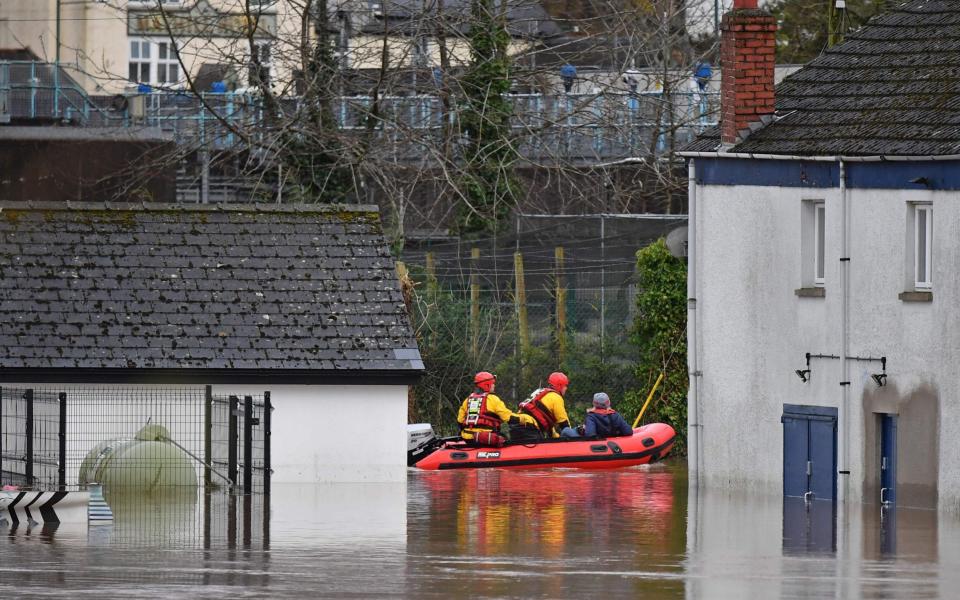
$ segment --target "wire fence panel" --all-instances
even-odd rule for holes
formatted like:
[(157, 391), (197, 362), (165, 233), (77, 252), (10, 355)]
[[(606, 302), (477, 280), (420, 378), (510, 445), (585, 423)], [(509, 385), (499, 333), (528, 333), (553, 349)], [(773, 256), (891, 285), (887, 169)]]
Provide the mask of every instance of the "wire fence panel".
[(209, 399), (212, 425), (210, 439), (209, 473), (203, 476), (213, 484), (227, 482), (239, 488), (244, 494), (269, 493), (270, 470), (268, 445), (269, 439), (269, 414), (272, 409), (269, 403), (269, 392), (261, 396), (212, 395)]
[(76, 489), (95, 482), (103, 485), (106, 494), (126, 490), (158, 492), (178, 487), (194, 489), (201, 487), (226, 488), (249, 494), (269, 492), (269, 393), (255, 396), (212, 396), (209, 387), (155, 388), (88, 387), (68, 388), (20, 388), (4, 387), (0, 391), (0, 483), (44, 490)]
[(61, 467), (60, 404), (58, 394), (42, 392), (37, 393), (32, 389), (0, 388), (0, 484), (9, 485), (42, 487), (48, 490), (63, 489)]
[(211, 387), (132, 388), (92, 387), (67, 388), (49, 387), (0, 387), (0, 484), (44, 491), (82, 489), (89, 483), (100, 483), (116, 522), (106, 535), (113, 541), (159, 545), (226, 545), (233, 547), (267, 544), (269, 537), (270, 449), (271, 404), (269, 391), (259, 395), (229, 396), (212, 394)]

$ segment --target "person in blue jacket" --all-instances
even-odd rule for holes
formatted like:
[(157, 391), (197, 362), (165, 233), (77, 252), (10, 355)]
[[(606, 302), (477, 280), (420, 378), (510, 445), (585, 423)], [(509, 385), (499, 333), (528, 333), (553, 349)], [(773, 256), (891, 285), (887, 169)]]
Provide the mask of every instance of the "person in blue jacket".
[(584, 435), (588, 437), (598, 436), (602, 438), (624, 436), (629, 436), (633, 434), (633, 429), (619, 413), (610, 407), (611, 403), (608, 395), (601, 391), (593, 396), (593, 408), (588, 409), (584, 429)]

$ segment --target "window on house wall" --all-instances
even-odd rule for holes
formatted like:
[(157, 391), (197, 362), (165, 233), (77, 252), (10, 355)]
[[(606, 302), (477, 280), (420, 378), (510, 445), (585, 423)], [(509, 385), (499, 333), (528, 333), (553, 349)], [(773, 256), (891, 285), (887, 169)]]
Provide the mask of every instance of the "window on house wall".
[(152, 49), (150, 40), (130, 40), (130, 55), (128, 71), (128, 78), (131, 82), (138, 83), (151, 83), (151, 63)]
[(912, 239), (909, 246), (912, 250), (913, 258), (912, 263), (913, 283), (916, 290), (930, 290), (932, 286), (932, 205), (928, 203), (915, 203), (911, 205), (912, 221)]
[(171, 42), (159, 42), (157, 45), (157, 72), (156, 83), (168, 85), (176, 84), (179, 80), (180, 65), (177, 56), (177, 51), (175, 45)]
[[(802, 201), (801, 214), (801, 250), (800, 254), (801, 266), (801, 289), (808, 290), (815, 288), (822, 288), (825, 284), (825, 249), (826, 220), (825, 201), (818, 199), (806, 199)], [(822, 295), (822, 292), (814, 295)]]
[(814, 271), (813, 282), (815, 286), (823, 286), (825, 281), (825, 202), (814, 202), (814, 233), (813, 240), (814, 246), (813, 259), (814, 263), (813, 267)]
[(253, 44), (253, 51), (259, 60), (259, 65), (251, 58), (249, 66), (248, 81), (251, 86), (269, 83), (271, 74), (271, 49), (268, 42), (258, 42)]

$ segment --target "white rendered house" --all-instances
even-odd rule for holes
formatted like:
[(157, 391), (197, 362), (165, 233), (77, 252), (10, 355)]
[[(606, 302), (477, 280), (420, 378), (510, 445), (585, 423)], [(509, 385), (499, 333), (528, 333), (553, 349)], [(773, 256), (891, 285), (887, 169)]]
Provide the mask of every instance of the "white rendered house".
[(960, 508), (960, 458), (951, 443), (960, 431), (960, 394), (956, 387), (960, 333), (955, 316), (960, 300), (960, 205), (960, 130), (957, 126), (960, 54), (953, 51), (931, 52), (924, 40), (944, 35), (917, 36), (916, 32), (944, 26), (959, 36), (960, 9), (953, 3), (912, 1), (886, 13), (782, 82), (773, 93), (773, 20), (749, 0), (738, 0), (723, 25), (724, 68), (722, 125), (684, 150), (690, 170), (690, 277), (689, 288), (690, 444), (692, 477), (704, 485), (772, 491), (810, 499), (847, 500), (921, 507)]

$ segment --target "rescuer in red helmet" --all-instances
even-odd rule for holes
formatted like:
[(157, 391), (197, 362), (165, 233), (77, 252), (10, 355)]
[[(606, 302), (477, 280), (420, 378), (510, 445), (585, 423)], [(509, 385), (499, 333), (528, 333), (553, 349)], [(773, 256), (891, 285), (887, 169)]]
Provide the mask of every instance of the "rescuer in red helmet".
[(519, 404), (519, 414), (531, 416), (534, 422), (534, 426), (511, 426), (511, 440), (535, 440), (547, 437), (578, 437), (576, 430), (571, 426), (565, 408), (563, 395), (566, 391), (569, 384), (569, 378), (562, 372), (553, 372), (548, 377), (546, 387), (535, 390), (528, 399)]
[(533, 425), (533, 419), (527, 415), (516, 414), (509, 410), (500, 398), (494, 394), (496, 378), (492, 373), (481, 371), (474, 376), (475, 391), (464, 400), (460, 408), (457, 419), (461, 429), (461, 438), (477, 446), (489, 446), (498, 447), (503, 445), (505, 439), (500, 433), (500, 428), (503, 422), (516, 426), (523, 424)]

